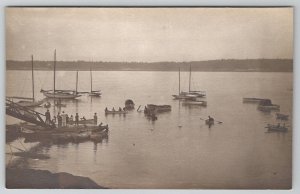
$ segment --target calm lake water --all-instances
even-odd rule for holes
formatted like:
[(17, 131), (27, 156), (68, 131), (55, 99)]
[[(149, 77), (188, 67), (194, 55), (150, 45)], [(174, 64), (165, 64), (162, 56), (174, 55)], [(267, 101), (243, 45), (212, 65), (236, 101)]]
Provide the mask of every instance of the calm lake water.
[[(93, 72), (93, 90), (102, 89), (103, 95), (99, 98), (83, 96), (76, 100), (62, 102), (68, 105), (60, 110), (50, 107), (51, 116), (63, 110), (70, 115), (78, 112), (80, 116), (91, 118), (96, 111), (99, 121), (109, 125), (110, 129), (109, 138), (100, 143), (87, 142), (78, 144), (72, 143), (61, 145), (50, 145), (40, 146), (39, 153), (49, 154), (50, 160), (36, 160), (30, 159), (22, 161), (29, 168), (50, 170), (52, 172), (67, 172), (76, 175), (89, 177), (100, 185), (111, 188), (289, 188), (292, 180), (292, 130), (290, 126), (288, 133), (265, 133), (267, 123), (276, 124), (275, 113), (264, 113), (257, 110), (256, 104), (243, 104), (242, 97), (253, 97), (270, 98), (274, 104), (280, 105), (282, 113), (289, 114), (291, 119), (285, 124), (292, 126), (292, 73), (272, 73), (208, 72), (192, 72), (192, 89), (199, 90), (206, 90), (208, 107), (184, 106), (178, 101), (172, 99), (171, 94), (178, 94), (178, 72), (127, 72)], [(104, 107), (113, 108), (123, 107), (126, 99), (131, 99), (135, 102), (136, 107), (150, 103), (157, 104), (168, 104), (172, 106), (171, 112), (158, 115), (158, 120), (154, 122), (147, 120), (143, 114), (133, 111), (125, 116), (104, 115)], [(31, 96), (31, 71), (7, 71), (7, 96)], [(36, 95), (38, 99), (43, 98), (40, 89), (52, 89), (53, 81), (53, 72), (35, 71)], [(57, 75), (57, 89), (75, 89), (75, 72), (67, 72), (59, 71)], [(88, 91), (90, 87), (90, 72), (79, 72), (79, 91)], [(200, 118), (205, 118), (209, 115), (224, 123), (213, 125), (210, 129)], [(188, 90), (188, 72), (182, 72), (182, 90)], [(7, 124), (19, 122), (11, 117), (7, 117)], [(36, 110), (46, 112), (45, 108), (36, 108)], [(34, 145), (25, 143), (26, 148)], [(16, 140), (15, 145), (21, 147)]]

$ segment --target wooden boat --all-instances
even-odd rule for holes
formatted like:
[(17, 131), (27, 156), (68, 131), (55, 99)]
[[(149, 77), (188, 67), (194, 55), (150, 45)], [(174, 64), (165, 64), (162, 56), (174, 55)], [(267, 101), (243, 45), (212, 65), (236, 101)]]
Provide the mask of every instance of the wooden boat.
[(288, 120), (289, 115), (282, 114), (280, 113), (276, 113), (276, 119), (283, 120)]
[(48, 98), (52, 98), (67, 99), (74, 99), (81, 96), (82, 95), (79, 95), (77, 91), (78, 81), (78, 72), (77, 70), (76, 79), (76, 91), (72, 90), (56, 90), (55, 86), (57, 85), (55, 83), (56, 79), (56, 49), (54, 52), (54, 63), (53, 67), (54, 67), (53, 71), (54, 73), (53, 86), (53, 90), (43, 90), (42, 88), (40, 92), (43, 93), (44, 96)]
[(268, 124), (265, 128), (269, 129), (268, 130), (268, 132), (287, 132), (288, 130), (288, 129), (284, 124), (283, 126), (279, 124), (278, 125), (274, 125)]
[(6, 97), (12, 100), (15, 99), (21, 100), (15, 103), (19, 105), (19, 106), (26, 107), (35, 107), (39, 106), (44, 103), (44, 100), (42, 100), (36, 101), (34, 91), (35, 91), (34, 88), (35, 90), (34, 83), (34, 71), (33, 54), (31, 57), (32, 67), (31, 71), (32, 77), (32, 98), (22, 97), (15, 97), (17, 96), (10, 97)]
[(204, 97), (206, 96), (206, 92), (204, 91), (195, 91), (191, 90), (191, 64), (190, 66), (189, 83), (189, 91), (187, 92), (182, 92), (180, 89), (180, 67), (179, 70), (179, 86), (178, 95), (171, 95), (175, 98), (173, 99), (184, 99), (194, 97)]
[(129, 111), (119, 110), (105, 110), (105, 114), (127, 114), (128, 112)]

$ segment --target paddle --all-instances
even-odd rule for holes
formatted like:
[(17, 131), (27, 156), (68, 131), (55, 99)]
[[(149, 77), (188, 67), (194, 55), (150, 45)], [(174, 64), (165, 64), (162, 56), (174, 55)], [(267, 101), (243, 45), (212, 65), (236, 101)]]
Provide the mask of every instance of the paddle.
[[(215, 120), (213, 120), (219, 124), (222, 124), (224, 122)], [(199, 120), (204, 120), (204, 121), (208, 119), (199, 118), (201, 119)]]

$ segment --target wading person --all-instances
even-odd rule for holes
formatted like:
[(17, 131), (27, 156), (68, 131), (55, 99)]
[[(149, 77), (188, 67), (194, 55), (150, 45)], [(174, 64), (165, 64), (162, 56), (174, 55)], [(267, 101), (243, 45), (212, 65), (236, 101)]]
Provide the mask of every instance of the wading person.
[(64, 114), (61, 115), (62, 119), (62, 127), (65, 127), (66, 125), (66, 119), (67, 115), (63, 112), (65, 111), (61, 112)]
[(94, 125), (97, 125), (97, 113), (94, 113)]
[(79, 124), (79, 117), (78, 113), (76, 113), (75, 118), (75, 125), (78, 126)]

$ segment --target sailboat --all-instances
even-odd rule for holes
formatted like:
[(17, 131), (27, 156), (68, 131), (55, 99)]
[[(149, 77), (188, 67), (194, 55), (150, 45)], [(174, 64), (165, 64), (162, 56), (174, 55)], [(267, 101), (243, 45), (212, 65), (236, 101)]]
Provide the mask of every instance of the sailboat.
[(198, 98), (205, 97), (206, 95), (205, 91), (197, 91), (191, 90), (191, 66), (190, 64), (190, 69), (189, 73), (190, 71), (189, 78), (189, 91), (187, 92), (180, 91), (180, 67), (179, 70), (179, 91), (178, 95), (171, 95), (175, 98), (173, 99), (185, 99)]
[(90, 67), (90, 80), (91, 78), (90, 82), (91, 80), (90, 86), (91, 86), (89, 94), (88, 92), (89, 96), (91, 96), (100, 97), (101, 95), (101, 91), (99, 90), (93, 90), (93, 84), (92, 71)]
[(45, 90), (41, 89), (41, 92), (48, 98), (68, 99), (74, 99), (81, 96), (82, 95), (79, 95), (77, 91), (78, 77), (78, 72), (77, 70), (76, 85), (76, 91), (72, 90), (56, 90), (55, 86), (56, 86), (55, 82), (56, 78), (56, 49), (54, 52), (54, 81), (53, 90)]
[(31, 56), (32, 66), (32, 98), (24, 97), (18, 97), (14, 96), (12, 97), (8, 97), (6, 98), (14, 99), (18, 99), (21, 101), (15, 102), (19, 105), (23, 107), (34, 107), (39, 106), (45, 101), (41, 100), (37, 101), (35, 100), (34, 89), (34, 74), (33, 59), (33, 55)]

